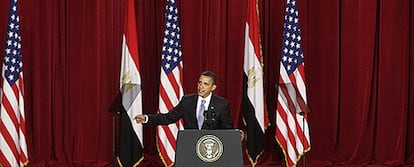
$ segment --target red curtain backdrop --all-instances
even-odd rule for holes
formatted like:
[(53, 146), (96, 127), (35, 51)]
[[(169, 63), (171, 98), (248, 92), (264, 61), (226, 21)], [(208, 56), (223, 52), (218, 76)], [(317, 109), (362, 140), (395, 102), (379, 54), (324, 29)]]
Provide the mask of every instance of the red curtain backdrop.
[[(388, 165), (393, 166), (414, 165), (414, 88), (414, 24), (414, 3), (410, 0), (321, 0), (317, 1), (297, 0), (302, 34), (308, 95), (310, 132), (312, 148), (306, 156), (307, 166), (341, 166)], [(124, 1), (104, 0), (41, 0), (23, 1), (19, 2), (25, 81), (27, 136), (30, 166), (110, 166), (112, 162), (112, 115), (110, 108), (119, 90), (119, 78)], [(195, 92), (198, 75), (205, 70), (214, 71), (218, 77), (216, 93), (230, 100), (232, 117), (237, 128), (244, 129), (241, 112), (243, 68), (244, 29), (246, 13), (246, 0), (213, 0), (207, 1), (177, 0), (179, 10), (184, 68), (184, 92), (189, 93)], [(276, 93), (275, 85), (278, 79), (285, 5), (285, 0), (259, 0), (261, 38), (265, 78), (265, 91), (271, 124), (266, 133), (265, 150), (258, 162), (258, 166), (284, 166), (284, 157), (274, 138), (275, 124)], [(136, 8), (144, 106), (144, 113), (157, 113), (158, 94), (165, 0), (137, 0)], [(145, 158), (141, 166), (162, 166), (155, 143), (155, 127), (144, 127)], [(4, 50), (9, 0), (2, 0), (0, 4), (0, 49), (3, 56)], [(249, 162), (246, 158), (244, 164), (249, 167)]]

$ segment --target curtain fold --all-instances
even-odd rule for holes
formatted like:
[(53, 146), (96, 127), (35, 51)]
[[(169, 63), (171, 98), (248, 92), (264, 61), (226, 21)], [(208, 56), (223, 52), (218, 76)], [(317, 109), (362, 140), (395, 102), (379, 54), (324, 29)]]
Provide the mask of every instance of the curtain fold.
[[(377, 102), (378, 64), (378, 50), (377, 25), (377, 0), (361, 0), (356, 2), (342, 1), (341, 4), (342, 13), (340, 17), (340, 23), (341, 27), (340, 36), (339, 77), (339, 103), (337, 140), (335, 144), (337, 148), (336, 152), (340, 155), (338, 160), (346, 164), (351, 163), (371, 162), (375, 133), (373, 130), (375, 127), (374, 122), (376, 118)], [(372, 10), (365, 10), (368, 8), (372, 8)]]
[(409, 38), (411, 27), (409, 27), (409, 19), (412, 15), (406, 15), (411, 11), (409, 7), (409, 1), (400, 1), (398, 2), (387, 0), (381, 2), (379, 6), (380, 13), (379, 28), (379, 58), (378, 65), (379, 69), (378, 74), (379, 79), (378, 86), (378, 107), (376, 133), (376, 142), (375, 159), (390, 165), (402, 165), (405, 159), (405, 150), (407, 142), (407, 123), (408, 101), (407, 97), (409, 93), (409, 58), (413, 55), (409, 55)]

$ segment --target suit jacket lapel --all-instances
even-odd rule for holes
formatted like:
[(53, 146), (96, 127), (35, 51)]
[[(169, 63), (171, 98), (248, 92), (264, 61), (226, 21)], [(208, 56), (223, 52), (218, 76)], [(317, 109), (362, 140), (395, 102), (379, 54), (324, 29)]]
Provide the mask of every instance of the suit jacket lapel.
[(213, 93), (212, 96), (210, 100), (210, 103), (208, 107), (208, 110), (214, 110), (216, 105), (217, 105), (217, 99), (215, 98), (217, 98)]

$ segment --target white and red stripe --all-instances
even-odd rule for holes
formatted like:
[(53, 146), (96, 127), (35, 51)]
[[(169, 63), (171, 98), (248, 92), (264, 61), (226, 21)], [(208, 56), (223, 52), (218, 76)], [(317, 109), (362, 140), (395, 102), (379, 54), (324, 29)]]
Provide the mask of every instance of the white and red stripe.
[(26, 131), (24, 105), (24, 101), (23, 76), (22, 71), (19, 76), (19, 81), (12, 85), (9, 85), (7, 81), (3, 80), (1, 104), (0, 139), (0, 146), (1, 150), (0, 157), (1, 162), (0, 163), (4, 166), (20, 166), (28, 163), (28, 155), (26, 141)]
[[(172, 108), (178, 104), (184, 93), (182, 85), (183, 81), (183, 68), (180, 35), (180, 31), (178, 19), (178, 11), (175, 0), (167, 0), (165, 17), (164, 36), (162, 52), (160, 80), (159, 99), (159, 108), (158, 112), (164, 114), (169, 112)], [(180, 120), (173, 124), (157, 126), (157, 145), (162, 160), (165, 166), (173, 166), (175, 158), (176, 142), (178, 131), (183, 129), (183, 121)]]
[[(306, 92), (305, 87), (296, 88), (292, 85), (304, 85), (303, 78), (304, 78), (299, 71), (294, 72), (294, 74), (290, 77), (288, 77), (286, 71), (281, 67), (281, 72), (279, 80), (280, 82), (278, 88), (278, 99), (276, 117), (276, 138), (283, 150), (285, 155), (285, 159), (288, 166), (295, 166), (299, 160), (301, 155), (310, 149), (310, 140), (308, 126), (307, 116), (306, 109), (307, 111), (306, 102)], [(297, 110), (305, 111), (305, 118), (303, 121), (303, 116), (297, 113)], [(299, 89), (299, 92), (295, 91)]]
[[(159, 113), (168, 113), (174, 106), (178, 104), (181, 98), (184, 94), (182, 86), (182, 62), (178, 67), (168, 74), (161, 70), (161, 80), (159, 101)], [(166, 166), (172, 166), (175, 159), (176, 141), (178, 133), (178, 130), (183, 130), (183, 124), (182, 119), (175, 124), (157, 126), (157, 142), (160, 154)]]
[(23, 67), (21, 49), (21, 42), (19, 24), (19, 20), (17, 0), (11, 0), (10, 3), (8, 23), (5, 53), (2, 71), (2, 77), (3, 81), (1, 97), (0, 122), (0, 166), (20, 166), (27, 165), (28, 161), (28, 154), (26, 140), (26, 130), (25, 117), (24, 98)]

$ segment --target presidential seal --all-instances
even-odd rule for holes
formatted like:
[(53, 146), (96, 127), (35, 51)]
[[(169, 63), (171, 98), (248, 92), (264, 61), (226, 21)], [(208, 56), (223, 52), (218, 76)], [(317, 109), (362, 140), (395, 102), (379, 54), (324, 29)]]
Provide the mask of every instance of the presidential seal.
[(207, 162), (214, 162), (218, 160), (221, 156), (223, 152), (223, 145), (220, 139), (217, 137), (213, 135), (203, 135), (198, 141), (196, 147), (196, 153), (197, 155), (202, 161)]

